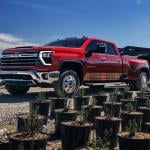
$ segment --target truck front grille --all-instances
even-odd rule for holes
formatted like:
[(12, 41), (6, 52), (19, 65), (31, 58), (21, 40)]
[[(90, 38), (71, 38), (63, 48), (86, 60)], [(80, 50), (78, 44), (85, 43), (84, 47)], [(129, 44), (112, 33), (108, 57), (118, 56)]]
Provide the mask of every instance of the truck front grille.
[(33, 66), (41, 64), (40, 59), (39, 61), (38, 53), (36, 52), (32, 53), (17, 53), (3, 54), (1, 60), (1, 65), (4, 66)]

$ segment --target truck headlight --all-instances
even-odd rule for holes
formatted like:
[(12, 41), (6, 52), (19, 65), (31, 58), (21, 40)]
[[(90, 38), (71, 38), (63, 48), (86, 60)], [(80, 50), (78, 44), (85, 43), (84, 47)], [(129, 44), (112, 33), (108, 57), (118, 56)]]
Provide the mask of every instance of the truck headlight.
[(51, 56), (52, 53), (54, 53), (54, 51), (42, 51), (39, 53), (39, 57), (41, 61), (44, 65), (52, 65)]

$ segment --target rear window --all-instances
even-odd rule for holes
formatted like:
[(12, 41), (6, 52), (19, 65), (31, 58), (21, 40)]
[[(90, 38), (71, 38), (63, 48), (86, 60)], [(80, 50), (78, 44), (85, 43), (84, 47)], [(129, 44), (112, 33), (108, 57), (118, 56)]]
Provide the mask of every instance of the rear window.
[(60, 46), (67, 47), (71, 47), (78, 48), (82, 46), (86, 39), (66, 39), (62, 40), (59, 40), (46, 44), (46, 46), (59, 46), (62, 47)]

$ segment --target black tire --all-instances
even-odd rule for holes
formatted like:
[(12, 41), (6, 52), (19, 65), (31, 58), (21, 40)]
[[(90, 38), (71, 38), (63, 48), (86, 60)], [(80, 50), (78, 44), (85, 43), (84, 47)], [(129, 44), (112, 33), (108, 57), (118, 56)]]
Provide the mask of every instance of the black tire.
[(141, 90), (146, 91), (148, 88), (148, 76), (146, 72), (140, 72), (137, 79), (133, 81), (131, 81), (129, 82), (130, 88), (131, 90), (138, 91), (143, 91)]
[(19, 95), (27, 93), (27, 91), (28, 91), (30, 87), (24, 86), (19, 86), (11, 85), (7, 85), (5, 86), (8, 92), (13, 95)]
[[(61, 73), (58, 81), (55, 86), (55, 91), (57, 95), (57, 96), (62, 97), (71, 97), (75, 96), (78, 91), (78, 90), (80, 86), (80, 82), (78, 74), (74, 71), (72, 70), (64, 70), (66, 71), (62, 71), (62, 73)], [(75, 85), (72, 91), (71, 89), (69, 92), (69, 88), (67, 92), (67, 89), (64, 89), (64, 84), (66, 80), (67, 82), (67, 78), (69, 78), (69, 77), (73, 78), (75, 81)], [(69, 84), (70, 87), (72, 83), (73, 84), (74, 83), (70, 81), (71, 84)]]

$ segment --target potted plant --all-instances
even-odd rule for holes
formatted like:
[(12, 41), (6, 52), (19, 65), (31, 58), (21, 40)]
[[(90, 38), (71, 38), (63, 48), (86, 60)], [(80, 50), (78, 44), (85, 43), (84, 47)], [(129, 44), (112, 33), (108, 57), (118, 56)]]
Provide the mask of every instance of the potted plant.
[(105, 137), (104, 139), (103, 139), (99, 137), (97, 138), (94, 137), (90, 143), (89, 143), (88, 147), (80, 147), (74, 150), (110, 150), (109, 146), (110, 144)]
[(57, 136), (60, 137), (61, 135), (61, 122), (75, 121), (77, 117), (77, 113), (78, 113), (76, 110), (68, 109), (69, 105), (70, 99), (66, 99), (66, 101), (64, 101), (64, 108), (62, 109), (57, 109), (53, 112), (55, 112), (55, 131)]
[(87, 118), (88, 121), (93, 123), (94, 124), (93, 127), (95, 127), (95, 117), (97, 116), (101, 116), (101, 115), (103, 111), (103, 106), (96, 105), (96, 99), (93, 98), (92, 104), (88, 105), (81, 106), (85, 109), (84, 110), (88, 112), (87, 115), (88, 115)]
[(65, 101), (68, 99), (64, 97), (65, 98), (59, 97), (51, 97), (49, 98), (50, 104), (50, 118), (53, 119), (55, 118), (55, 109), (63, 109), (65, 104)]
[(32, 112), (24, 114), (21, 114), (17, 116), (17, 132), (30, 132), (30, 130), (34, 132), (36, 132), (38, 130), (42, 130), (43, 126), (45, 123), (45, 116), (44, 116), (37, 114), (37, 112), (36, 111), (32, 111)]
[(121, 107), (122, 111), (128, 111), (129, 107), (127, 106), (131, 106), (133, 110), (136, 110), (137, 106), (137, 101), (133, 99), (121, 99), (122, 106)]
[(130, 120), (127, 127), (127, 131), (126, 132), (122, 132), (118, 134), (119, 140), (119, 149), (122, 150), (149, 150), (150, 146), (150, 134), (146, 133), (138, 132), (138, 123), (137, 125), (136, 120)]
[(133, 91), (124, 91), (124, 99), (132, 99), (133, 97)]
[(19, 115), (18, 121), (19, 119), (18, 126), (18, 130), (22, 132), (17, 132), (12, 134), (9, 136), (10, 148), (12, 150), (46, 150), (47, 136), (47, 135), (42, 133), (43, 125), (43, 117), (46, 118), (36, 113), (30, 113), (32, 114), (28, 114), (20, 116)]
[(149, 98), (150, 95), (149, 92), (141, 91), (137, 93), (137, 97), (135, 98), (137, 101), (137, 106), (140, 107), (144, 107), (144, 105)]
[(82, 106), (82, 108), (79, 114), (78, 119), (78, 120), (70, 122), (63, 122), (61, 127), (61, 131), (62, 147), (63, 150), (74, 150), (79, 147), (86, 146), (87, 146), (89, 141), (91, 128), (92, 128), (93, 124), (88, 122), (87, 120), (88, 114), (87, 110), (85, 110)]
[(85, 96), (85, 90), (82, 88), (81, 90), (80, 88), (77, 94), (78, 95), (74, 97), (74, 109), (77, 110), (81, 110), (81, 107), (84, 105), (89, 105), (90, 99), (90, 97), (89, 96)]
[(43, 116), (45, 116), (45, 125), (47, 122), (48, 117), (49, 113), (49, 109), (50, 103), (49, 101), (46, 101), (46, 93), (41, 91), (41, 92), (38, 93), (37, 100), (32, 102), (30, 102), (30, 111), (35, 111), (39, 114)]
[(110, 149), (109, 146), (110, 148), (110, 143), (107, 139), (107, 137), (102, 138), (100, 137), (95, 137), (93, 134), (93, 137), (90, 143), (89, 142), (89, 147), (93, 148), (93, 150), (109, 150)]
[(105, 108), (105, 116), (101, 117), (95, 117), (95, 118), (96, 137), (101, 137), (102, 139), (107, 138), (107, 139), (110, 143), (110, 147), (108, 148), (112, 149), (116, 147), (117, 145), (117, 132), (118, 134), (120, 130), (121, 120), (121, 119), (117, 117), (114, 117), (115, 114), (113, 102), (111, 102), (111, 107), (107, 108)]
[(131, 102), (128, 102), (125, 106), (125, 110), (127, 111), (122, 111), (121, 115), (122, 121), (122, 131), (126, 131), (126, 125), (128, 124), (129, 120), (135, 120), (138, 125), (139, 129), (140, 130), (141, 130), (141, 126), (143, 113), (139, 112), (136, 111), (136, 107), (134, 106), (133, 105)]
[(138, 107), (138, 110), (143, 113), (142, 124), (142, 128), (144, 131), (144, 125), (146, 122), (150, 122), (150, 100), (148, 99), (147, 98), (146, 102), (145, 102), (143, 107)]
[(102, 92), (98, 92), (98, 94), (93, 96), (92, 95), (93, 99), (97, 102), (96, 103), (95, 105), (99, 106), (103, 106), (103, 103), (107, 101), (109, 94), (107, 93)]
[(144, 125), (144, 130), (145, 128), (144, 132), (146, 132), (150, 134), (150, 122), (146, 122)]
[[(109, 101), (105, 102), (104, 103), (104, 112), (108, 115), (115, 117), (120, 117), (121, 107), (122, 104), (120, 102), (116, 102), (117, 100), (117, 98), (116, 93), (112, 93), (114, 94), (110, 94)], [(113, 114), (108, 114), (111, 113)]]

